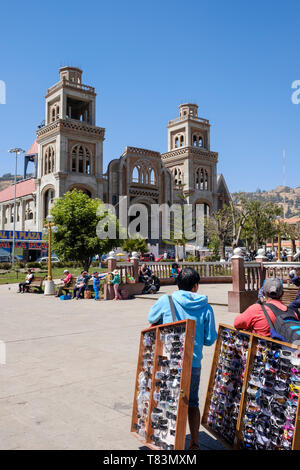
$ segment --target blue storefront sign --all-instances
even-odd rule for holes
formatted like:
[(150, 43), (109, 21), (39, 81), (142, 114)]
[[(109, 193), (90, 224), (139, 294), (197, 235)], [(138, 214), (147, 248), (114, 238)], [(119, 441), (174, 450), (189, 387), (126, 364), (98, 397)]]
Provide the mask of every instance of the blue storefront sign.
[[(21, 258), (23, 257), (24, 251), (22, 250), (35, 250), (40, 252), (45, 257), (47, 253), (47, 241), (42, 239), (42, 232), (22, 231), (15, 231), (15, 255)], [(7, 253), (7, 256), (11, 254), (13, 242), (13, 231), (0, 231), (0, 249), (2, 254)]]
[[(15, 231), (15, 240), (18, 241), (42, 241), (42, 232), (22, 231)], [(6, 241), (13, 240), (14, 236), (13, 237), (14, 232), (12, 231), (0, 231), (0, 239), (1, 241), (8, 240)]]

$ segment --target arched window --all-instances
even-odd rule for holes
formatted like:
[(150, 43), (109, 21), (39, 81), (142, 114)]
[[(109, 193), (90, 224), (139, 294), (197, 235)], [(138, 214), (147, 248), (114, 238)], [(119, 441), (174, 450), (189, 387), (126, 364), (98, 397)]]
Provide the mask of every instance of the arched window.
[(82, 173), (85, 174), (90, 175), (91, 173), (91, 166), (92, 156), (90, 151), (86, 146), (79, 144), (77, 144), (72, 148), (71, 153), (71, 164), (72, 172)]
[[(54, 202), (54, 189), (51, 188), (47, 190), (44, 195), (44, 218), (46, 218), (49, 213)], [(29, 213), (31, 211), (28, 211), (28, 215)]]
[(195, 173), (195, 188), (199, 190), (209, 190), (209, 174), (208, 170), (202, 168), (198, 168)]
[(175, 139), (175, 148), (178, 148), (179, 146), (179, 139), (177, 136)]
[(140, 183), (138, 182), (140, 182), (141, 168), (138, 166), (136, 166), (133, 168), (131, 181), (134, 182)]
[(155, 175), (154, 169), (151, 169), (149, 177), (149, 184), (154, 185), (156, 184)]
[(183, 181), (183, 174), (180, 168), (176, 168), (173, 170), (174, 180), (174, 184), (175, 186), (179, 186), (182, 185)]
[(57, 120), (58, 118), (59, 120), (59, 113), (60, 109), (58, 104), (54, 104), (51, 108), (51, 122), (53, 122)]
[(180, 146), (184, 146), (184, 137), (185, 136), (181, 135), (180, 140)]
[(46, 148), (44, 156), (44, 163), (43, 174), (45, 175), (53, 172), (55, 168), (55, 151), (53, 146), (51, 145), (50, 145)]
[(204, 190), (208, 190), (208, 172), (206, 169), (204, 172)]
[(201, 147), (203, 146), (203, 140), (201, 136), (200, 135), (199, 140), (198, 146)]
[(193, 144), (192, 142), (193, 146), (193, 147), (197, 147), (198, 143), (197, 142), (197, 136), (195, 135), (193, 135)]

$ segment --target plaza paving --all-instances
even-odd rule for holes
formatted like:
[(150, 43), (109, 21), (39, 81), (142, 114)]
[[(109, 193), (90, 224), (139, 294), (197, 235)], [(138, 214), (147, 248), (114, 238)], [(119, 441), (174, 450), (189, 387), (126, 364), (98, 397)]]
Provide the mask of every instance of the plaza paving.
[[(17, 294), (16, 286), (0, 285), (0, 339), (6, 343), (6, 365), (0, 365), (0, 449), (83, 449), (132, 450), (141, 448), (139, 443), (130, 433), (131, 415), (140, 333), (147, 325), (147, 313), (158, 295), (119, 302), (112, 301), (76, 300), (66, 301), (37, 294)], [(216, 324), (225, 323), (232, 325), (235, 315), (227, 311), (227, 292), (232, 289), (230, 284), (214, 285), (200, 285), (199, 292), (207, 295), (214, 308)], [(214, 347), (204, 347), (200, 392), (200, 408), (203, 409)], [(221, 445), (201, 427), (200, 440), (202, 449), (223, 449)], [(173, 292), (174, 286), (162, 287), (160, 294)]]

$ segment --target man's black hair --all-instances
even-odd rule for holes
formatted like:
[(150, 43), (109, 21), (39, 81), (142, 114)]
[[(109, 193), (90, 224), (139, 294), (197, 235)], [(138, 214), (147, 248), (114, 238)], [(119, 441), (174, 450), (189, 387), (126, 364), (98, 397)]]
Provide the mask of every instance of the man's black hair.
[(195, 285), (200, 283), (200, 278), (199, 274), (195, 269), (187, 267), (182, 269), (177, 278), (177, 285), (180, 290), (191, 291)]

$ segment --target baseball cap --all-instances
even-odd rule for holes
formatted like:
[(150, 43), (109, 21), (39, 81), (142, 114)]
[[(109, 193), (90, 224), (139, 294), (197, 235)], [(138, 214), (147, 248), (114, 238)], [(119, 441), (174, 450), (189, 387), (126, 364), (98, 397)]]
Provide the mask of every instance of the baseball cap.
[(283, 292), (283, 286), (281, 280), (277, 278), (268, 278), (270, 279), (266, 279), (263, 288), (264, 293), (269, 297), (271, 298), (278, 299), (282, 296)]
[(64, 273), (68, 273), (69, 271), (68, 270), (64, 270)]

